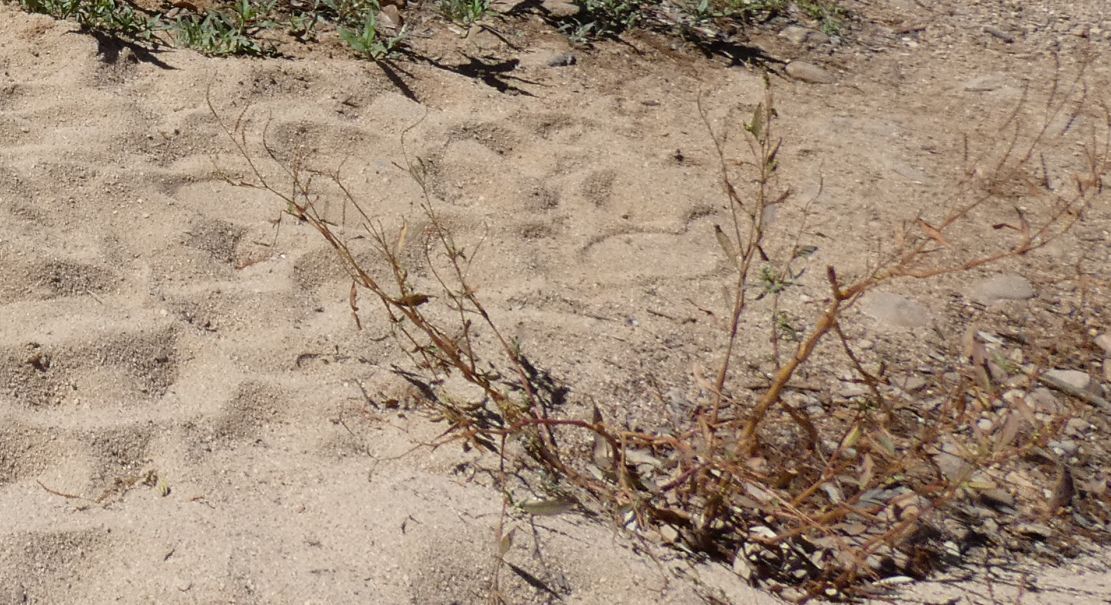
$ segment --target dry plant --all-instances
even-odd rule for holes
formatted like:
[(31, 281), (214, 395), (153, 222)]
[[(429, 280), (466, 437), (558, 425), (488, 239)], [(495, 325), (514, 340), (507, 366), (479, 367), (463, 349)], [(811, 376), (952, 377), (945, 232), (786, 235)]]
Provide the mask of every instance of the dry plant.
[[(863, 274), (850, 279), (829, 266), (826, 271), (829, 293), (825, 305), (789, 350), (773, 328), (774, 374), (754, 399), (736, 386), (739, 335), (757, 323), (748, 290), (761, 279), (768, 212), (792, 199), (777, 183), (777, 116), (771, 89), (743, 127), (751, 159), (737, 163), (703, 111), (717, 157), (731, 222), (715, 236), (732, 267), (724, 346), (712, 378), (701, 382), (708, 397), (682, 422), (658, 431), (629, 430), (605, 420), (595, 406), (592, 418), (564, 417), (553, 412), (554, 385), (497, 326), (469, 281), (468, 270), (478, 250), (461, 247), (436, 212), (422, 160), (407, 159), (409, 173), (424, 194), (417, 204), (429, 226), (421, 247), (434, 290), (421, 289), (407, 268), (405, 245), (415, 236), (406, 225), (388, 227), (359, 203), (338, 172), (313, 169), (303, 155), (284, 160), (261, 133), (263, 152), (281, 171), (273, 178), (251, 152), (243, 116), (223, 126), (247, 165), (250, 179), (235, 184), (265, 190), (283, 201), (287, 214), (311, 226), (334, 248), (351, 279), (350, 306), (358, 324), (360, 296), (369, 296), (381, 310), (413, 365), (410, 378), (422, 382), (427, 404), (449, 428), (435, 445), (456, 441), (500, 454), (502, 482), (511, 463), (539, 470), (552, 491), (550, 499), (513, 505), (533, 514), (560, 512), (575, 504), (609, 512), (621, 526), (647, 535), (666, 526), (678, 548), (730, 562), (744, 578), (803, 600), (852, 596), (873, 581), (897, 575), (923, 576), (955, 553), (941, 520), (949, 506), (971, 499), (1008, 505), (997, 488), (1008, 465), (1043, 449), (1066, 417), (1041, 418), (1023, 398), (1038, 382), (1037, 369), (1004, 386), (989, 372), (984, 345), (973, 333), (966, 343), (966, 363), (940, 403), (929, 407), (865, 371), (841, 326), (845, 312), (865, 294), (894, 280), (931, 278), (959, 273), (1036, 251), (1070, 229), (1103, 194), (1102, 177), (1108, 166), (1110, 114), (1101, 106), (1101, 131), (1090, 134), (1083, 169), (1068, 183), (1053, 183), (1044, 155), (1081, 114), (1094, 109), (1079, 76), (1069, 86), (1054, 85), (1037, 129), (1024, 128), (1025, 99), (1001, 129), (1004, 146), (988, 169), (971, 160), (957, 197), (935, 215), (909, 220)], [(831, 338), (871, 390), (871, 401), (815, 418), (783, 398), (802, 368), (813, 366), (818, 345)], [(330, 196), (322, 191), (335, 192), (360, 220), (356, 237), (329, 221), (319, 205)], [(1014, 187), (1020, 187), (1022, 204), (1009, 224), (983, 222)], [(1068, 506), (1076, 491), (1064, 465), (1047, 515)], [(449, 374), (478, 389), (468, 400), (442, 387)], [(499, 565), (512, 540), (503, 517), (493, 555)], [(797, 235), (794, 248), (772, 265), (779, 276), (788, 276), (799, 251)], [(976, 426), (979, 411), (1002, 408), (1001, 420), (989, 431)], [(382, 268), (368, 267), (352, 246), (369, 242)], [(593, 443), (588, 453), (565, 444), (575, 441)], [(751, 193), (738, 192), (737, 182), (754, 182)]]

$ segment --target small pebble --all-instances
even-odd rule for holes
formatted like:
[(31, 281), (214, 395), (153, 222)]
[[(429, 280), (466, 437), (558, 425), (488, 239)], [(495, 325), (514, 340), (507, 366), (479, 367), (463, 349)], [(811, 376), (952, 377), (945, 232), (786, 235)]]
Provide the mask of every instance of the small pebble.
[(1056, 369), (1045, 371), (1045, 377), (1065, 384), (1078, 390), (1091, 392), (1098, 395), (1100, 390), (1099, 382), (1094, 381), (1088, 373), (1076, 370)]
[(1035, 297), (1035, 292), (1033, 286), (1026, 278), (1016, 274), (1001, 274), (975, 283), (969, 290), (970, 297), (984, 304), (989, 304), (1004, 300), (1025, 300)]
[(861, 301), (861, 308), (864, 313), (874, 318), (880, 323), (892, 327), (903, 328), (926, 327), (932, 323), (932, 318), (929, 311), (925, 306), (918, 302), (898, 294), (876, 291), (865, 296)]
[(785, 68), (786, 73), (793, 79), (808, 83), (817, 84), (828, 84), (835, 83), (836, 79), (834, 75), (828, 71), (814, 64), (803, 61), (792, 61)]
[(1079, 436), (1090, 427), (1089, 423), (1083, 419), (1074, 417), (1068, 420), (1064, 429), (1064, 431), (1067, 435), (1075, 437)]
[(1055, 453), (1064, 458), (1070, 458), (1078, 452), (1079, 447), (1077, 443), (1071, 439), (1069, 440), (1052, 441), (1048, 444)]

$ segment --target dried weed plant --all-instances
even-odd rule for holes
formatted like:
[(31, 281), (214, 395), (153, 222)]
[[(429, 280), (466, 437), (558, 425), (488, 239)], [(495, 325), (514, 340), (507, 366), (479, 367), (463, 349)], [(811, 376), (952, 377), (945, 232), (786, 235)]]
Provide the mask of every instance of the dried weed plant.
[[(969, 158), (959, 197), (944, 206), (940, 216), (920, 216), (902, 226), (888, 251), (879, 252), (865, 273), (849, 279), (830, 266), (825, 270), (829, 293), (823, 309), (791, 344), (773, 333), (770, 342), (778, 367), (755, 400), (734, 386), (738, 335), (750, 327), (754, 312), (748, 292), (761, 278), (768, 211), (793, 197), (777, 185), (778, 119), (770, 87), (744, 128), (750, 160), (736, 162), (700, 106), (717, 158), (731, 220), (715, 237), (733, 267), (725, 342), (712, 379), (702, 381), (708, 396), (682, 423), (654, 432), (630, 430), (605, 420), (596, 407), (591, 418), (562, 417), (552, 410), (557, 388), (498, 327), (469, 281), (468, 270), (478, 250), (461, 247), (436, 211), (423, 161), (408, 157), (406, 169), (424, 194), (416, 203), (430, 227), (423, 255), (434, 279), (435, 291), (422, 291), (408, 271), (403, 248), (413, 235), (405, 224), (388, 227), (357, 200), (338, 172), (312, 169), (302, 155), (284, 159), (261, 135), (267, 159), (282, 170), (271, 177), (249, 148), (244, 110), (233, 123), (220, 122), (246, 164), (250, 179), (235, 183), (268, 192), (284, 202), (286, 213), (316, 230), (334, 249), (350, 277), (350, 306), (358, 324), (360, 297), (369, 296), (381, 310), (413, 365), (409, 377), (425, 384), (426, 404), (449, 428), (434, 445), (458, 441), (499, 454), (505, 483), (508, 452), (518, 452), (552, 484), (552, 498), (520, 505), (527, 514), (563, 512), (576, 503), (611, 514), (619, 525), (647, 536), (668, 527), (677, 548), (729, 562), (746, 579), (800, 600), (861, 595), (869, 583), (894, 576), (922, 577), (957, 554), (942, 522), (948, 507), (971, 498), (1008, 505), (998, 487), (1007, 465), (1043, 450), (1066, 416), (1041, 417), (1024, 398), (1038, 382), (1037, 369), (1003, 386), (987, 369), (987, 351), (974, 334), (965, 342), (966, 363), (942, 400), (931, 407), (863, 370), (841, 325), (845, 312), (865, 294), (895, 280), (936, 278), (1026, 255), (1067, 232), (1097, 200), (1104, 200), (1103, 176), (1108, 167), (1111, 113), (1089, 99), (1081, 76), (1067, 86), (1054, 84), (1037, 129), (1024, 129), (1025, 98), (1000, 130), (1004, 147), (990, 167)], [(833, 337), (872, 393), (870, 403), (815, 417), (783, 398), (802, 368), (812, 365), (818, 344)], [(1090, 118), (1099, 108), (1101, 123), (1087, 141), (1084, 169), (1065, 183), (1051, 183), (1043, 156), (1084, 111)], [(377, 277), (352, 248), (353, 238), (327, 219), (319, 204), (337, 191), (344, 208), (353, 209), (361, 223), (359, 241), (368, 242), (386, 271)], [(1018, 186), (1023, 206), (1008, 224), (982, 224), (985, 212)], [(436, 388), (448, 374), (460, 377), (481, 393), (467, 401)], [(1047, 516), (1066, 506), (1076, 493), (1064, 465)], [(495, 548), (495, 579), (514, 536), (506, 527), (508, 497)], [(986, 432), (975, 424), (980, 410), (1002, 408), (1002, 421)], [(594, 444), (588, 456), (564, 445), (574, 431)], [(780, 276), (789, 276), (800, 246), (775, 265)], [(738, 191), (737, 182), (754, 182), (751, 193)], [(978, 246), (961, 245), (974, 236)]]

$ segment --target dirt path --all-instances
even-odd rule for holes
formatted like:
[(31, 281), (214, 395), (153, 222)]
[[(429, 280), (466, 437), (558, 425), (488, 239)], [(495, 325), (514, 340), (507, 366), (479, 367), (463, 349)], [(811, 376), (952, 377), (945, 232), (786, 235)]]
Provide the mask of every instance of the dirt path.
[[(157, 55), (162, 67), (126, 51), (116, 57), (67, 24), (0, 6), (0, 547), (0, 602), (317, 602), (444, 603), (480, 601), (488, 591), (501, 498), (477, 472), (476, 455), (451, 447), (405, 454), (443, 429), (417, 414), (381, 409), (367, 400), (403, 391), (389, 367), (400, 359), (382, 321), (367, 313), (363, 332), (353, 330), (344, 275), (319, 236), (287, 220), (275, 231), (280, 206), (264, 194), (230, 186), (219, 173), (244, 171), (206, 104), (206, 93), (225, 120), (246, 109), (256, 135), (264, 126), (280, 152), (312, 151), (321, 167), (340, 166), (355, 193), (386, 221), (415, 220), (418, 189), (402, 166), (407, 156), (426, 159), (444, 220), (462, 241), (485, 241), (472, 276), (502, 327), (571, 387), (572, 406), (598, 405), (633, 426), (659, 422), (653, 391), (683, 398), (692, 368), (718, 348), (720, 334), (691, 301), (717, 304), (725, 268), (711, 232), (724, 217), (716, 165), (697, 100), (717, 127), (734, 128), (762, 98), (762, 77), (745, 67), (696, 60), (641, 40), (577, 55), (574, 65), (548, 65), (565, 47), (554, 34), (525, 49), (509, 83), (523, 95), (424, 65), (411, 65), (408, 96), (369, 64), (336, 56), (283, 60), (208, 59), (180, 50)], [(783, 174), (802, 200), (814, 197), (805, 238), (816, 248), (799, 283), (798, 317), (812, 315), (825, 291), (823, 266), (858, 272), (882, 233), (950, 195), (966, 130), (985, 148), (1028, 84), (1035, 100), (1046, 96), (1055, 74), (1074, 75), (1081, 48), (1111, 56), (1111, 17), (1099, 2), (931, 3), (893, 2), (855, 7), (870, 20), (852, 44), (758, 36), (752, 42), (776, 57), (817, 63), (832, 82), (820, 84), (772, 76), (784, 129)], [(510, 602), (690, 603), (711, 592), (736, 603), (775, 602), (718, 565), (687, 567), (662, 551), (657, 562), (602, 520), (567, 515), (520, 521), (501, 581)], [(1104, 301), (1111, 272), (1111, 207), (1103, 202), (1068, 239), (1001, 270), (1023, 276), (1038, 293), (1028, 314), (1077, 300), (1069, 268), (1082, 256)], [(995, 274), (983, 271), (945, 282), (904, 284), (897, 293), (942, 319), (930, 328), (856, 313), (851, 331), (874, 344), (870, 356), (904, 361), (961, 335), (950, 317), (952, 298)], [(1110, 102), (1111, 64), (1098, 60), (1089, 67), (1090, 90)], [(1084, 580), (1086, 603), (1111, 600), (1105, 577)], [(802, 215), (789, 209), (775, 220), (793, 227)]]

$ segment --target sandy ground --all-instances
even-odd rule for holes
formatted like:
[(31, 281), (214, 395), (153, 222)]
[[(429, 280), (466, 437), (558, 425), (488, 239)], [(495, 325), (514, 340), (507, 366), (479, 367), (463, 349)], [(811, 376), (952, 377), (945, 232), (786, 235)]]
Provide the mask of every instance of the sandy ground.
[[(548, 67), (546, 57), (567, 50), (555, 35), (526, 49), (511, 84), (529, 94), (506, 94), (481, 81), (413, 64), (407, 96), (372, 66), (337, 55), (284, 60), (207, 59), (185, 50), (160, 53), (155, 63), (128, 51), (117, 54), (67, 25), (0, 5), (0, 571), (0, 603), (462, 603), (482, 601), (489, 590), (501, 496), (474, 477), (475, 456), (452, 448), (410, 451), (443, 429), (418, 414), (376, 410), (367, 402), (395, 384), (389, 365), (401, 361), (380, 320), (368, 312), (362, 333), (353, 329), (342, 270), (318, 235), (286, 218), (276, 232), (277, 200), (224, 182), (219, 172), (244, 173), (205, 101), (229, 120), (249, 106), (250, 132), (261, 133), (264, 123), (276, 148), (313, 151), (319, 166), (339, 166), (356, 194), (386, 222), (422, 221), (413, 204), (420, 192), (402, 168), (406, 155), (429, 160), (433, 192), (445, 221), (465, 241), (486, 240), (472, 277), (501, 325), (570, 385), (579, 406), (593, 397), (609, 416), (650, 424), (646, 374), (658, 376), (663, 389), (683, 389), (693, 362), (721, 343), (690, 301), (718, 301), (724, 267), (711, 230), (724, 217), (714, 158), (695, 102), (699, 95), (716, 125), (745, 116), (762, 97), (761, 78), (747, 68), (696, 60), (645, 44), (640, 55), (615, 44), (564, 67)], [(1044, 93), (1055, 67), (1045, 47), (1091, 44), (1111, 54), (1107, 38), (1069, 33), (1077, 25), (1023, 30), (1035, 7), (1007, 26), (1021, 38), (1012, 44), (982, 32), (989, 14), (893, 5), (873, 9), (890, 23), (868, 29), (859, 48), (824, 58), (774, 36), (760, 42), (780, 56), (818, 56), (836, 82), (823, 85), (774, 78), (784, 129), (783, 174), (804, 200), (824, 181), (807, 236), (818, 247), (810, 263), (860, 270), (877, 233), (944, 197), (964, 130), (1003, 118), (1027, 83)], [(512, 521), (519, 531), (501, 581), (509, 602), (692, 603), (712, 592), (734, 603), (775, 603), (718, 565), (685, 565), (663, 552), (654, 557), (604, 521), (564, 515)], [(1024, 273), (1047, 299), (1056, 294), (1064, 264), (1082, 255), (1099, 278), (1109, 278), (1111, 212), (1104, 203), (1070, 239), (1007, 270)], [(966, 282), (945, 282), (902, 289), (939, 314)], [(1086, 594), (1068, 593), (1073, 602), (1109, 602), (1111, 589), (1106, 576), (1079, 576)], [(922, 333), (887, 332), (858, 315), (856, 332), (893, 347)], [(1092, 66), (1092, 90), (1107, 92), (1111, 77), (1106, 61)], [(818, 301), (822, 271), (801, 279)], [(1076, 22), (1101, 16), (1091, 6)]]

